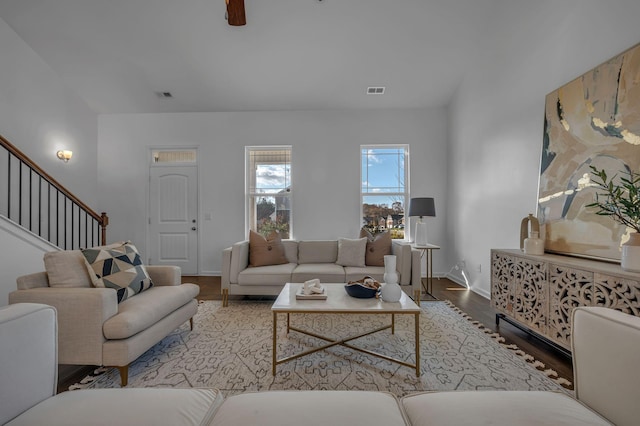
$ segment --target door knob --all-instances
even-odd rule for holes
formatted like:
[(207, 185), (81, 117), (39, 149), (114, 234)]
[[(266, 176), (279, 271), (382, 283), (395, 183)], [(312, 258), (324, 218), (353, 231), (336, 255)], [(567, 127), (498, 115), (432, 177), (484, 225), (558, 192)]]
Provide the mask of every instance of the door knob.
[(196, 227), (192, 227), (191, 230), (194, 231), (196, 230)]

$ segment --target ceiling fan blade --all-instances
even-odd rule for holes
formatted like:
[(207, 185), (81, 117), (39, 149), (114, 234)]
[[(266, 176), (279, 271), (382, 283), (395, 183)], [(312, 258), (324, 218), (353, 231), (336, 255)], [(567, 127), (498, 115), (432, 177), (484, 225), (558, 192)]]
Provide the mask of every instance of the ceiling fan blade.
[(228, 24), (234, 26), (241, 26), (246, 25), (246, 20), (245, 11), (244, 0), (226, 0), (227, 8), (227, 14)]

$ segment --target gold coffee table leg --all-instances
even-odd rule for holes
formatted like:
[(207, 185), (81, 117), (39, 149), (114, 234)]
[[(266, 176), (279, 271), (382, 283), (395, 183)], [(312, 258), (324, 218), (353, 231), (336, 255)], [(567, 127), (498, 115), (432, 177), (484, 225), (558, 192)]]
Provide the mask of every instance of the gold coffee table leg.
[(420, 354), (419, 331), (420, 329), (419, 324), (419, 320), (420, 314), (416, 313), (414, 317), (416, 319), (414, 320), (415, 326), (415, 349), (416, 353), (415, 357), (416, 377), (420, 377), (421, 373), (420, 368)]
[(272, 343), (273, 347), (272, 356), (272, 375), (275, 376), (276, 374), (276, 365), (277, 359), (276, 355), (277, 339), (277, 313), (273, 311), (273, 329), (272, 331), (273, 335), (273, 339)]

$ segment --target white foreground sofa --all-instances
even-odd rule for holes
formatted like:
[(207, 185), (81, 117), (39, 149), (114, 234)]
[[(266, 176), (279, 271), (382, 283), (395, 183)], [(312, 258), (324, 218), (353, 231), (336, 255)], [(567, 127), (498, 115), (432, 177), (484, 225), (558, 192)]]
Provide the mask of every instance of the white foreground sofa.
[(637, 388), (640, 377), (637, 366), (640, 347), (640, 318), (604, 308), (576, 308), (573, 314), (574, 381), (577, 400), (561, 392), (493, 391), (429, 392), (406, 396), (399, 401), (393, 395), (383, 392), (347, 391), (276, 391), (240, 394), (223, 399), (214, 389), (113, 389), (72, 391), (55, 395), (57, 376), (56, 341), (56, 313), (53, 307), (36, 304), (17, 304), (0, 308), (0, 424), (17, 425), (165, 425), (270, 426), (319, 425), (381, 426), (474, 425), (614, 425), (623, 426), (639, 425), (640, 406), (637, 402)]
[[(369, 276), (383, 283), (384, 267), (380, 266), (350, 267), (337, 264), (338, 254), (338, 240), (282, 240), (288, 264), (253, 267), (249, 267), (249, 241), (245, 240), (234, 244), (223, 250), (221, 284), (224, 307), (228, 305), (228, 295), (278, 295), (287, 282), (302, 282), (316, 278), (325, 283), (343, 283), (362, 279), (365, 276)], [(399, 282), (405, 292), (416, 300), (419, 300), (421, 288), (421, 252), (412, 248), (408, 242), (392, 241), (392, 254), (396, 256), (396, 267), (399, 277)]]

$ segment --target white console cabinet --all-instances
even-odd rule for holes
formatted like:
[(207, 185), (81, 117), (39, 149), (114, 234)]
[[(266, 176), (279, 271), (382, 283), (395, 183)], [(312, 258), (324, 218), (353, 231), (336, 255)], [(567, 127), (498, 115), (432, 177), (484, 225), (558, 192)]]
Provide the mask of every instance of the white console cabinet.
[(502, 314), (495, 319), (502, 318), (528, 331), (533, 331), (544, 339), (568, 351), (570, 347), (571, 326), (570, 322), (572, 309), (579, 306), (604, 306), (625, 312), (640, 317), (640, 274), (623, 271), (619, 264), (560, 255), (546, 254), (537, 256), (524, 254), (521, 250), (492, 249), (491, 254), (491, 302), (493, 307)]

